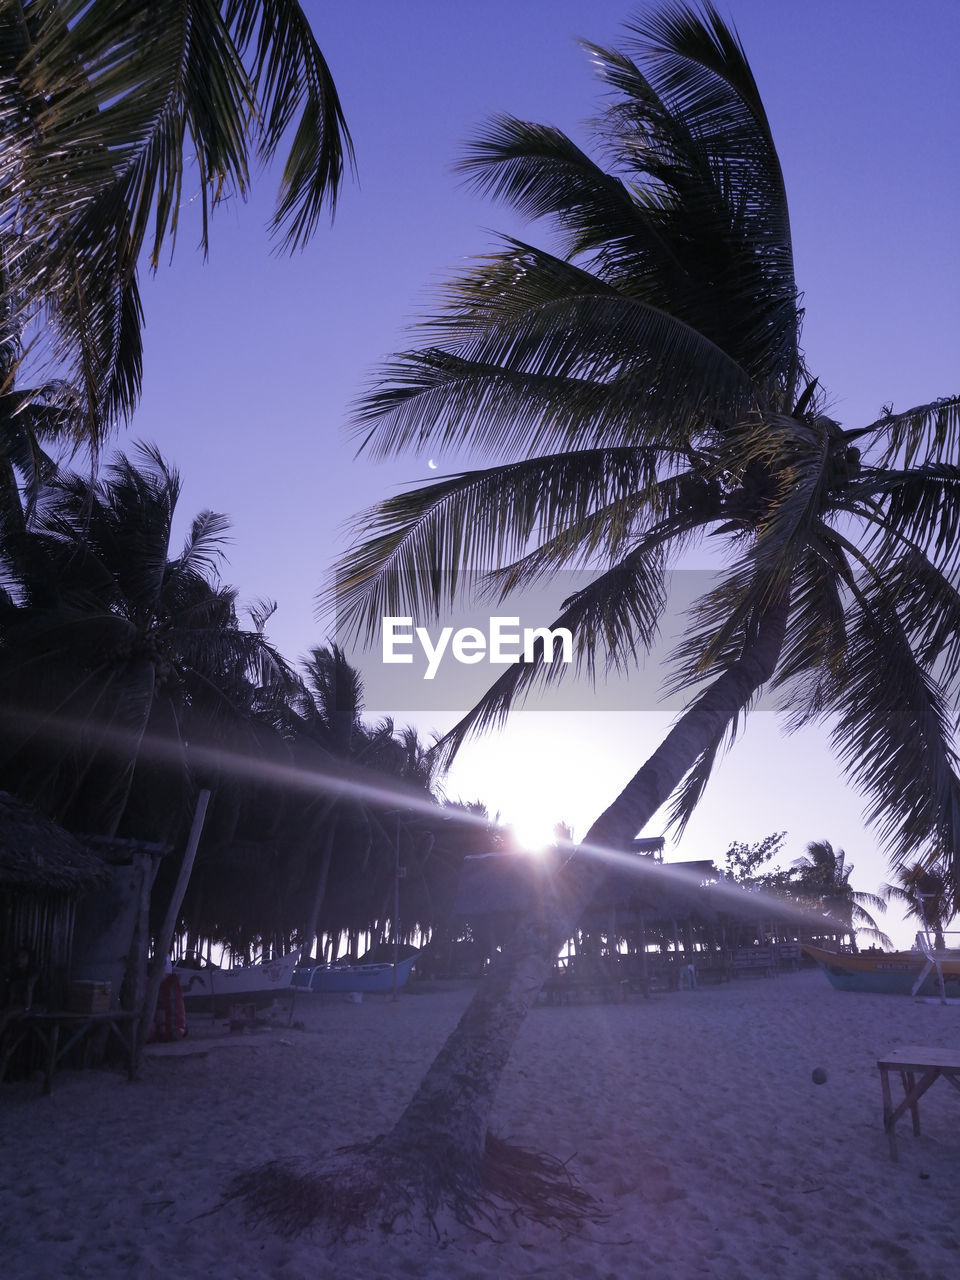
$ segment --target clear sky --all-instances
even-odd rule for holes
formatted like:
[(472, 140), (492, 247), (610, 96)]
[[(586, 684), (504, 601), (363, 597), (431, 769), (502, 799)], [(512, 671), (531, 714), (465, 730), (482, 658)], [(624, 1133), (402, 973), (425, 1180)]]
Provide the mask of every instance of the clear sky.
[[(184, 475), (183, 516), (207, 506), (232, 516), (234, 536), (227, 576), (247, 600), (273, 598), (280, 605), (270, 635), (291, 659), (332, 636), (314, 601), (348, 540), (344, 524), (361, 509), (428, 473), (424, 457), (377, 464), (356, 457), (346, 429), (350, 406), (382, 359), (411, 341), (405, 327), (425, 311), (444, 276), (493, 244), (494, 232), (526, 230), (506, 210), (463, 191), (451, 170), (463, 144), (490, 113), (501, 111), (561, 126), (580, 139), (601, 92), (576, 38), (614, 44), (623, 19), (644, 6), (624, 0), (328, 0), (304, 5), (334, 73), (357, 150), (359, 180), (346, 188), (336, 219), (294, 260), (272, 256), (264, 227), (276, 179), (264, 173), (250, 204), (228, 203), (216, 214), (209, 262), (194, 251), (197, 230), (186, 215), (175, 260), (143, 285), (147, 317), (145, 393), (127, 438), (153, 440)], [(958, 173), (960, 7), (952, 0), (805, 0), (733, 0), (720, 8), (738, 26), (772, 122), (790, 197), (799, 284), (805, 296), (804, 348), (845, 427), (871, 421), (888, 402), (899, 409), (957, 391)], [(649, 709), (629, 712), (524, 711), (502, 734), (468, 746), (447, 779), (446, 791), (522, 822), (568, 820), (581, 835), (661, 738), (671, 714)], [(700, 810), (671, 858), (719, 857), (729, 843), (787, 829), (786, 858), (798, 856), (809, 840), (825, 838), (848, 851), (857, 887), (872, 890), (887, 876), (882, 854), (860, 820), (861, 800), (840, 781), (824, 733), (781, 739), (771, 712), (758, 712), (717, 774)], [(369, 711), (414, 721), (424, 734), (446, 727), (452, 717), (419, 713), (381, 698)], [(440, 457), (438, 475), (466, 461)]]

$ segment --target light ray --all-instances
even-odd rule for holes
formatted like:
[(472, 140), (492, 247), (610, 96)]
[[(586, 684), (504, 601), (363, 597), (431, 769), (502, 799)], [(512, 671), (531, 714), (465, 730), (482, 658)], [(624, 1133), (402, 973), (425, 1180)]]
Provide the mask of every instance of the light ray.
[[(193, 763), (229, 773), (236, 778), (273, 784), (311, 795), (321, 794), (336, 799), (348, 799), (391, 810), (401, 808), (440, 820), (449, 814), (419, 790), (401, 781), (385, 781), (373, 771), (331, 760), (326, 771), (251, 756), (239, 751), (190, 743), (189, 753)], [(663, 863), (606, 846), (554, 838), (558, 869), (580, 854), (603, 861), (613, 872), (631, 874), (639, 882), (690, 894), (707, 893), (709, 905), (755, 919), (766, 914), (809, 926), (814, 922), (821, 931), (848, 932), (848, 925), (827, 913), (757, 890), (748, 890), (726, 879), (707, 882), (681, 865)], [(32, 735), (62, 743), (67, 737), (90, 743), (83, 722), (60, 716), (20, 716), (18, 720), (36, 719)], [(139, 755), (161, 762), (183, 763), (183, 743), (148, 734), (139, 741)], [(122, 749), (137, 737), (128, 730), (104, 727), (97, 730), (99, 742)], [(465, 810), (456, 812), (456, 822), (487, 830), (490, 820)], [(9, 723), (10, 713), (0, 714)]]

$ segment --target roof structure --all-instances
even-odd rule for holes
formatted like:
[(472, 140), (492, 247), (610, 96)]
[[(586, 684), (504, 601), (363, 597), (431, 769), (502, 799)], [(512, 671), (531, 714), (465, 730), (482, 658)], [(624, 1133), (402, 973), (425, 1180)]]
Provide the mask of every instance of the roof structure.
[(52, 820), (43, 816), (23, 801), (6, 792), (0, 792), (0, 888), (17, 887), (69, 891), (95, 883), (104, 876), (103, 862), (84, 847), (83, 843)]
[[(795, 903), (750, 894), (723, 878), (711, 860), (664, 863), (658, 859), (654, 848), (649, 853), (619, 858), (593, 896), (586, 913), (608, 913), (615, 908), (620, 922), (643, 921), (648, 923), (690, 920), (706, 924), (726, 920), (779, 919), (796, 922), (799, 912)], [(495, 915), (523, 915), (535, 910), (549, 890), (550, 883), (559, 866), (558, 860), (513, 853), (491, 853), (467, 856), (463, 862), (453, 907), (454, 915), (466, 919)]]
[[(709, 902), (703, 883), (716, 878), (716, 869), (711, 862), (664, 864), (654, 857), (662, 846), (662, 841), (650, 841), (650, 851), (630, 858), (627, 866), (623, 856), (610, 871), (591, 902), (590, 910), (621, 908), (648, 919), (686, 918), (692, 914), (715, 919), (716, 912)], [(557, 869), (556, 860), (511, 853), (491, 853), (466, 857), (462, 866), (453, 908), (454, 914), (467, 918), (495, 914), (524, 914), (536, 908), (546, 892)]]

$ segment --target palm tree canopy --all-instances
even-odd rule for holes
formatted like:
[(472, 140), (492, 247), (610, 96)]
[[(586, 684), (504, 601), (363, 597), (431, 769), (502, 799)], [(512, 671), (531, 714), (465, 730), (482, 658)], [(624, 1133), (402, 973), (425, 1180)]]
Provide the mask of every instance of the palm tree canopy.
[(887, 904), (885, 897), (853, 889), (850, 880), (854, 867), (846, 858), (844, 850), (834, 848), (828, 840), (809, 842), (804, 855), (793, 861), (794, 877), (791, 883), (802, 895), (814, 898), (833, 916), (847, 926), (853, 936), (855, 931), (864, 933), (885, 947), (893, 946), (890, 940), (878, 927), (872, 912), (885, 912)]
[(352, 148), (333, 79), (300, 5), (293, 0), (57, 0), (2, 0), (0, 17), (0, 248), (14, 307), (13, 331), (20, 334), (40, 314), (52, 355), (84, 394), (88, 440), (95, 446), (111, 423), (131, 413), (140, 392), (142, 311), (136, 269), (145, 246), (155, 268), (166, 243), (173, 247), (182, 205), (198, 202), (203, 250), (207, 250), (211, 209), (228, 195), (246, 197), (253, 159), (266, 163), (287, 148), (271, 230), (280, 248), (292, 250), (306, 243), (327, 208), (332, 213)]
[(136, 462), (120, 454), (99, 480), (62, 474), (44, 491), (32, 526), (17, 536), (7, 536), (0, 564), (0, 690), (4, 713), (0, 727), (0, 761), (19, 792), (62, 817), (101, 831), (121, 820), (146, 734), (166, 749), (155, 772), (173, 764), (184, 768), (186, 739), (209, 741), (225, 721), (249, 720), (252, 689), (273, 684), (293, 686), (292, 674), (261, 632), (239, 627), (235, 592), (218, 581), (228, 522), (208, 510), (193, 518), (179, 553), (171, 545), (180, 479), (154, 449), (144, 448)]
[(886, 903), (893, 901), (905, 907), (907, 915), (916, 917), (924, 926), (935, 931), (938, 946), (943, 946), (943, 932), (957, 914), (958, 898), (956, 878), (949, 869), (945, 870), (937, 867), (925, 867), (922, 862), (901, 865), (897, 870), (896, 882), (885, 884), (881, 890), (881, 896)]
[[(826, 719), (846, 775), (869, 796), (868, 813), (897, 861), (921, 852), (925, 863), (960, 858), (960, 798), (954, 730), (960, 668), (960, 597), (954, 584), (960, 556), (960, 396), (942, 399), (847, 430), (826, 414), (827, 396), (805, 362), (784, 182), (766, 114), (739, 39), (713, 7), (675, 3), (630, 22), (620, 50), (586, 46), (608, 90), (590, 151), (554, 128), (509, 117), (496, 118), (468, 149), (460, 167), (469, 183), (550, 228), (550, 249), (511, 237), (450, 282), (437, 312), (422, 324), (423, 344), (392, 359), (356, 413), (362, 447), (375, 456), (471, 446), (484, 464), (389, 499), (363, 517), (365, 535), (338, 568), (339, 614), (372, 636), (384, 615), (436, 616), (479, 570), (496, 596), (573, 566), (595, 571), (591, 585), (569, 597), (555, 623), (575, 632), (580, 668), (628, 664), (654, 641), (667, 592), (666, 572), (679, 552), (707, 536), (728, 546), (727, 566), (696, 607), (689, 631), (674, 653), (672, 685), (691, 694), (730, 671), (764, 634), (776, 660), (762, 679), (777, 689), (788, 727)], [(541, 656), (510, 667), (446, 740), (453, 751), (469, 732), (499, 722), (526, 691), (565, 675)], [(674, 797), (673, 817), (682, 828), (703, 790), (719, 752), (736, 731), (746, 703), (700, 744)]]

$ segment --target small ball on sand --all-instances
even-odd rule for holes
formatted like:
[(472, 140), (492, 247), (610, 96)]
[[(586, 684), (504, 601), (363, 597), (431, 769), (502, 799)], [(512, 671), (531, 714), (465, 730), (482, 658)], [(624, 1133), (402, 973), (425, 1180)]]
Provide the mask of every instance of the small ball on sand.
[(827, 1082), (827, 1072), (822, 1067), (816, 1067), (812, 1073), (812, 1079), (814, 1083), (819, 1085)]

